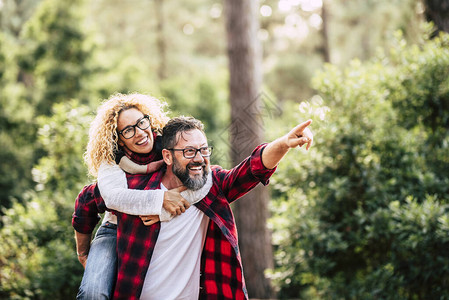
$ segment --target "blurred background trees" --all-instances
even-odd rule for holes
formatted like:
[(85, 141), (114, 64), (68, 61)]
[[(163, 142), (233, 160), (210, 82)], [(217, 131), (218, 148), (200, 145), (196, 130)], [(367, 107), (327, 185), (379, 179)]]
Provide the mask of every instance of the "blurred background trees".
[[(271, 283), (271, 290), (261, 291), (249, 281), (249, 288), (261, 299), (276, 291), (278, 299), (448, 299), (449, 263), (448, 173), (449, 165), (449, 49), (447, 1), (417, 0), (260, 0), (254, 12), (260, 28), (249, 37), (262, 45), (260, 68), (263, 88), (256, 88), (258, 128), (264, 129), (266, 141), (275, 138), (302, 120), (312, 118), (316, 138), (314, 147), (306, 153), (301, 149), (292, 151), (281, 164), (271, 182), (269, 206), (272, 216), (267, 225), (272, 233), (273, 261), (264, 262), (263, 266), (275, 266), (263, 273)], [(256, 98), (250, 95), (237, 101), (229, 89), (232, 79), (227, 50), (231, 42), (226, 35), (225, 2), (213, 0), (190, 0), (186, 1), (156, 0), (111, 1), (1, 0), (0, 5), (0, 190), (0, 299), (73, 299), (81, 279), (83, 269), (77, 261), (70, 222), (75, 197), (83, 185), (91, 182), (82, 159), (89, 125), (101, 100), (116, 92), (135, 92), (148, 93), (168, 101), (172, 115), (192, 115), (204, 121), (210, 142), (215, 148), (212, 162), (228, 167), (233, 165), (233, 155), (231, 112), (238, 104), (245, 108)], [(244, 270), (262, 270), (256, 259)], [(257, 239), (260, 233), (250, 232)]]
[[(226, 20), (227, 47), (229, 66), (229, 97), (231, 109), (230, 142), (230, 152), (233, 165), (237, 165), (253, 152), (255, 147), (263, 142), (263, 131), (260, 108), (262, 104), (261, 93), (262, 76), (261, 63), (261, 45), (257, 37), (259, 29), (259, 7), (257, 1), (247, 0), (226, 0), (224, 8)], [(236, 224), (240, 230), (239, 237), (239, 243), (248, 292), (253, 298), (271, 298), (272, 291), (269, 279), (265, 277), (264, 270), (273, 268), (271, 237), (266, 224), (268, 217), (268, 190), (259, 185), (253, 191), (242, 197), (241, 201), (236, 201), (232, 207), (235, 214)], [(253, 249), (258, 249), (257, 253)]]

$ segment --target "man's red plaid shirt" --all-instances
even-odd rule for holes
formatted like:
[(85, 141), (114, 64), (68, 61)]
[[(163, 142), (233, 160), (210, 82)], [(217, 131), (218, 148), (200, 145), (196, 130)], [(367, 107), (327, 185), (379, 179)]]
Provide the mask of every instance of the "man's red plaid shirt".
[[(257, 147), (250, 156), (237, 166), (230, 170), (226, 170), (218, 166), (211, 166), (213, 182), (213, 186), (207, 196), (194, 205), (210, 218), (205, 243), (202, 254), (201, 265), (200, 299), (248, 299), (243, 273), (235, 221), (229, 204), (242, 196), (252, 189), (260, 182), (266, 186), (275, 169), (270, 170), (265, 168), (262, 162), (261, 156), (266, 144)], [(115, 212), (118, 218), (117, 237), (118, 265), (118, 272), (114, 295), (114, 299), (139, 299), (147, 271), (158, 235), (160, 227), (159, 222), (151, 226), (145, 226), (139, 217)], [(94, 184), (85, 187), (77, 197), (72, 222), (74, 229), (81, 233), (91, 233), (98, 222), (98, 214), (106, 210), (105, 204), (99, 193), (98, 187)], [(148, 175), (127, 175), (129, 189), (159, 189), (164, 170), (156, 172)]]

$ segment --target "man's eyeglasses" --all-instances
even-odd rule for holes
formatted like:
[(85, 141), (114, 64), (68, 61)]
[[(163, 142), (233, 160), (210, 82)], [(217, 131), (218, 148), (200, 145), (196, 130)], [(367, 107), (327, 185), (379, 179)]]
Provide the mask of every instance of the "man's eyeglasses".
[(135, 125), (125, 127), (125, 128), (117, 133), (121, 134), (125, 139), (129, 139), (133, 137), (135, 137), (134, 136), (136, 132), (136, 127), (137, 127), (142, 130), (144, 130), (150, 127), (151, 123), (149, 115), (146, 115), (139, 119)]
[(197, 149), (195, 148), (173, 149), (175, 148), (169, 149), (166, 150), (177, 151), (182, 151), (185, 158), (190, 159), (194, 158), (198, 152), (199, 152), (202, 157), (209, 157), (212, 153), (213, 147), (209, 146), (207, 147), (202, 147)]

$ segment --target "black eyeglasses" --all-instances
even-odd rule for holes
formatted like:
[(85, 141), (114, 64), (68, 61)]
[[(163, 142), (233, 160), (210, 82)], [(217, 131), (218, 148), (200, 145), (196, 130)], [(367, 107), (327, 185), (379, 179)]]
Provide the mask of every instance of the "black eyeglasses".
[(149, 115), (146, 115), (139, 119), (135, 125), (125, 127), (123, 130), (117, 132), (120, 134), (126, 139), (130, 139), (130, 138), (134, 137), (134, 136), (136, 132), (136, 127), (137, 127), (142, 130), (144, 130), (150, 127), (151, 123)]
[(209, 157), (212, 153), (213, 147), (209, 146), (205, 147), (202, 147), (197, 149), (192, 147), (181, 149), (177, 149), (171, 148), (173, 149), (168, 149), (166, 150), (177, 151), (182, 151), (185, 158), (190, 159), (194, 158), (198, 152), (199, 152), (202, 157)]

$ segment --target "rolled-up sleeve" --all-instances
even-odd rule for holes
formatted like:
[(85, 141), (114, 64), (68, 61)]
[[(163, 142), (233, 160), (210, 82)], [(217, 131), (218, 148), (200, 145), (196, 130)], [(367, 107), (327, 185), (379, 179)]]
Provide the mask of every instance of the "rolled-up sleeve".
[(72, 225), (74, 229), (78, 232), (86, 234), (92, 233), (92, 232), (100, 219), (99, 213), (103, 213), (105, 210), (105, 206), (101, 204), (105, 201), (102, 201), (98, 188), (96, 184), (90, 184), (92, 185), (85, 186), (79, 194), (76, 199), (74, 212), (72, 216)]
[(255, 187), (259, 182), (266, 186), (269, 182), (269, 179), (276, 169), (276, 167), (272, 169), (267, 169), (262, 162), (262, 154), (267, 145), (266, 143), (258, 146), (249, 157), (248, 157), (237, 166), (229, 170), (225, 170), (220, 167), (215, 167), (215, 174), (217, 177), (217, 184), (220, 186), (228, 201), (231, 202), (241, 197)]
[(260, 145), (255, 149), (250, 157), (250, 165), (251, 173), (264, 185), (268, 185), (269, 181), (269, 179), (273, 174), (276, 170), (277, 166), (276, 167), (272, 169), (268, 169), (263, 165), (262, 158), (262, 154), (264, 150), (266, 147), (267, 143), (265, 143)]

